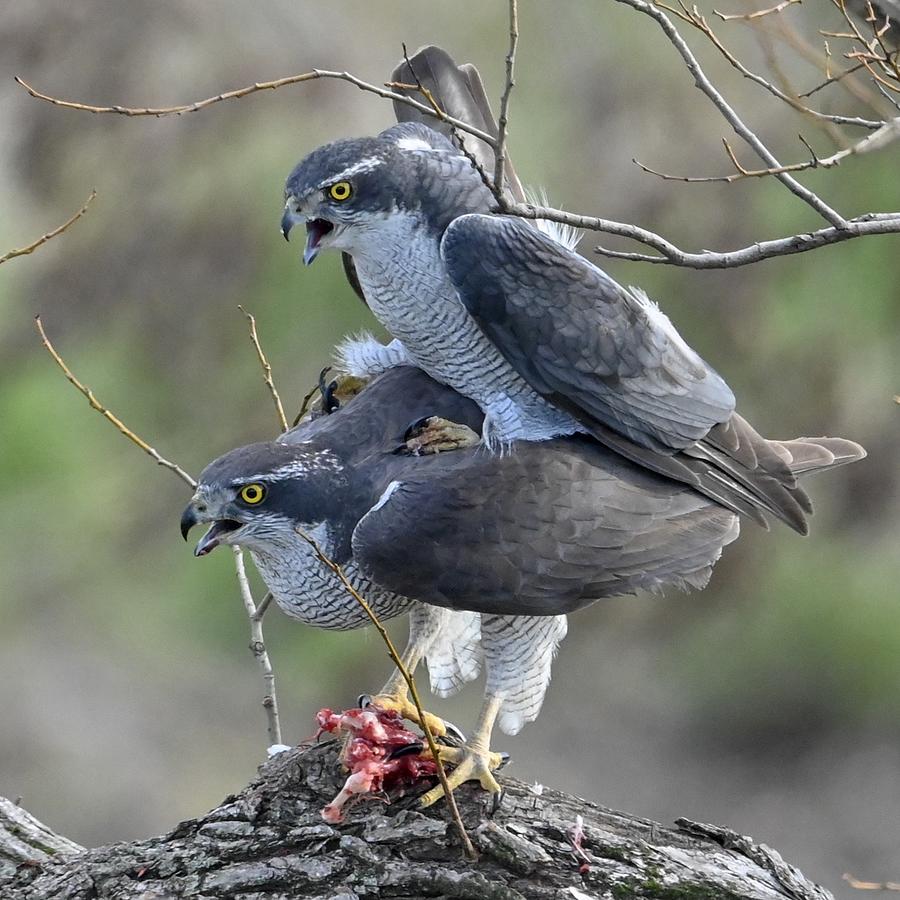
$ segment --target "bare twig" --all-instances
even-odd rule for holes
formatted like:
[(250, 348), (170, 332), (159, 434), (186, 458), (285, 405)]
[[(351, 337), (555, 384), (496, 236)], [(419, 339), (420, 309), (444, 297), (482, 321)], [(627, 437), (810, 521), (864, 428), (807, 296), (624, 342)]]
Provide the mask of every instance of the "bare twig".
[(250, 648), (261, 670), (266, 690), (262, 702), (267, 718), (268, 747), (282, 744), (282, 739), (277, 700), (274, 671), (266, 649), (262, 627), (262, 619), (272, 595), (268, 592), (258, 606), (255, 604), (246, 574), (243, 552), (239, 546), (232, 547), (241, 597), (250, 623), (251, 642)]
[[(251, 634), (251, 649), (262, 670), (266, 691), (262, 702), (268, 719), (268, 746), (281, 743), (280, 728), (274, 680), (274, 672), (265, 646), (262, 628), (262, 618), (271, 600), (271, 594), (267, 594), (257, 607), (254, 602), (247, 580), (241, 550), (235, 546), (236, 571), (242, 598), (250, 622)], [(46, 334), (40, 316), (35, 316), (35, 325), (43, 345), (69, 381), (88, 401), (89, 405), (115, 426), (117, 430), (162, 466), (174, 472), (179, 478), (194, 490), (198, 483), (180, 466), (162, 457), (156, 450), (129, 428), (114, 414), (97, 400), (92, 391), (77, 378), (53, 346)]]
[(853, 145), (837, 152), (829, 157), (818, 157), (800, 135), (800, 139), (812, 153), (811, 159), (805, 162), (782, 166), (777, 169), (771, 168), (748, 170), (739, 163), (727, 140), (723, 140), (726, 151), (738, 172), (725, 176), (682, 176), (660, 173), (635, 159), (631, 160), (645, 172), (663, 179), (691, 183), (730, 183), (747, 178), (771, 176), (786, 171), (793, 172), (816, 168), (827, 169), (838, 165), (849, 156), (860, 155), (882, 148), (900, 137), (900, 116), (888, 122), (880, 129), (872, 133)]
[(691, 253), (683, 251), (658, 236), (657, 248), (662, 252), (661, 256), (616, 251), (599, 245), (594, 250), (605, 257), (631, 261), (674, 265), (699, 269), (718, 269), (739, 267), (776, 257), (811, 251), (825, 246), (869, 235), (900, 233), (900, 213), (886, 214), (868, 214), (849, 220), (845, 228), (828, 227), (812, 232), (792, 235), (788, 237), (756, 243), (741, 249), (722, 253), (705, 250), (698, 253)]
[(264, 381), (273, 401), (282, 431), (286, 432), (289, 427), (280, 397), (272, 377), (272, 369), (261, 346), (258, 335), (255, 317), (239, 305), (238, 307), (248, 320), (251, 340), (253, 344), (263, 371)]
[[(862, 118), (823, 113), (800, 103), (798, 99), (784, 92), (756, 73), (750, 70), (727, 49), (703, 17), (695, 7), (690, 10), (681, 2), (681, 11), (656, 0), (656, 4), (660, 9), (671, 13), (681, 20), (697, 29), (706, 36), (733, 67), (739, 71), (742, 75), (765, 89), (776, 97), (802, 113), (822, 121), (874, 130), (883, 124), (883, 120), (870, 120)], [(628, 0), (618, 0), (618, 2), (628, 2)]]
[(87, 212), (89, 206), (96, 196), (96, 191), (92, 190), (90, 195), (81, 208), (62, 225), (43, 235), (35, 241), (23, 248), (11, 250), (0, 256), (0, 264), (1, 264), (13, 258), (30, 254), (39, 247), (64, 232)]
[(389, 656), (407, 684), (412, 699), (417, 711), (422, 729), (431, 754), (435, 762), (439, 779), (444, 791), (447, 803), (463, 844), (467, 856), (471, 859), (477, 859), (477, 854), (467, 833), (441, 761), (436, 743), (430, 729), (413, 676), (404, 664), (386, 630), (368, 603), (353, 585), (340, 565), (328, 558), (315, 539), (300, 528), (295, 528), (296, 532), (311, 546), (317, 557), (326, 567), (334, 573), (346, 590), (362, 608), (378, 632), (387, 648)]
[[(616, 0), (655, 20), (680, 55), (698, 87), (708, 98), (733, 128), (770, 168), (779, 169), (781, 164), (760, 139), (741, 119), (707, 77), (683, 38), (662, 9), (644, 0)], [(840, 229), (846, 227), (847, 221), (813, 192), (802, 185), (785, 172), (779, 172), (773, 176), (784, 184), (793, 194), (806, 203), (834, 227)]]
[(408, 105), (431, 117), (441, 118), (458, 128), (479, 138), (492, 147), (497, 147), (495, 138), (482, 130), (449, 115), (437, 115), (432, 107), (410, 97), (364, 81), (348, 72), (314, 69), (309, 72), (265, 82), (261, 82), (191, 103), (167, 107), (150, 108), (152, 107), (99, 106), (73, 101), (67, 101), (39, 92), (18, 76), (14, 78), (31, 96), (57, 106), (98, 114), (116, 114), (131, 117), (160, 117), (195, 112), (222, 101), (242, 98), (251, 94), (317, 79), (333, 79), (342, 80), (352, 84), (361, 90)]
[(517, 0), (509, 0), (509, 48), (505, 59), (506, 65), (506, 80), (504, 89), (501, 99), (498, 122), (498, 136), (495, 148), (495, 167), (493, 180), (495, 194), (502, 205), (504, 194), (504, 173), (507, 135), (508, 131), (508, 110), (511, 93), (515, 83), (514, 76), (515, 57), (518, 39), (518, 19)]
[(151, 446), (131, 430), (114, 414), (100, 403), (89, 388), (79, 381), (53, 346), (45, 332), (40, 316), (35, 316), (35, 326), (40, 336), (43, 345), (70, 382), (88, 401), (90, 406), (115, 426), (117, 430), (155, 460), (157, 464), (174, 472), (178, 477), (192, 488), (196, 488), (197, 483), (186, 471), (176, 464), (164, 458)]
[(714, 14), (724, 21), (740, 20), (745, 21), (752, 21), (773, 14), (779, 13), (788, 7), (802, 2), (802, 0), (782, 0), (778, 4), (772, 7), (745, 14), (724, 14), (714, 9)]

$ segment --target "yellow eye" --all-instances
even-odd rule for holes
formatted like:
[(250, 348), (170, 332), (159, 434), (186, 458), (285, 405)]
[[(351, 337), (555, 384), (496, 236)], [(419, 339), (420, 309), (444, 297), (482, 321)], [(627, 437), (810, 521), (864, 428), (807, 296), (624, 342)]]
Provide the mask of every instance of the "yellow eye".
[(352, 187), (350, 183), (346, 181), (341, 181), (331, 185), (328, 189), (328, 194), (334, 201), (342, 202), (350, 198), (352, 194)]
[(255, 483), (243, 486), (239, 493), (240, 499), (249, 505), (258, 505), (265, 497), (266, 493), (266, 489), (263, 484)]

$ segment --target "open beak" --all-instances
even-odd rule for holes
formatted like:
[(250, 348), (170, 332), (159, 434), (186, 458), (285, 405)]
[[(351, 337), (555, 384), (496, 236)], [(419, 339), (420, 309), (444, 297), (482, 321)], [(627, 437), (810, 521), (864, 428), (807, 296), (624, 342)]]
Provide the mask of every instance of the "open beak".
[[(241, 527), (241, 523), (233, 520), (215, 520), (212, 525), (195, 547), (193, 554), (197, 557), (205, 556), (218, 546), (227, 535), (235, 531)], [(181, 517), (180, 526), (182, 537), (186, 540), (191, 529), (196, 525), (210, 519), (201, 517), (192, 501), (185, 509)]]
[(307, 220), (306, 224), (307, 232), (307, 239), (303, 256), (303, 261), (306, 266), (310, 265), (318, 255), (320, 251), (320, 246), (322, 239), (334, 230), (334, 225), (325, 219), (315, 219)]

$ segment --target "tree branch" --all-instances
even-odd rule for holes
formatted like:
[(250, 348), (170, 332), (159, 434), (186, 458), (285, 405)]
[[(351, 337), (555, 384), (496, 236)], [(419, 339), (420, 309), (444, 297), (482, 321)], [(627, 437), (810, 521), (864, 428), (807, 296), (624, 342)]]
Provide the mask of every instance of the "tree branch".
[[(682, 58), (696, 85), (708, 98), (732, 127), (769, 167), (777, 170), (782, 168), (780, 163), (759, 138), (741, 119), (707, 77), (699, 63), (676, 28), (665, 14), (662, 9), (643, 0), (616, 0), (655, 20)], [(780, 171), (773, 175), (797, 197), (806, 203), (835, 228), (844, 229), (847, 225), (846, 220), (813, 192), (799, 183), (786, 172)]]
[(239, 305), (238, 307), (248, 320), (251, 340), (256, 351), (258, 359), (262, 368), (264, 381), (273, 401), (279, 421), (282, 432), (286, 432), (289, 428), (280, 396), (272, 378), (272, 369), (262, 348), (258, 335), (255, 317)]
[(410, 97), (364, 81), (348, 72), (314, 69), (309, 72), (265, 82), (261, 82), (191, 103), (167, 107), (149, 107), (97, 106), (75, 101), (67, 101), (39, 92), (20, 77), (15, 75), (15, 80), (33, 97), (56, 106), (98, 114), (114, 114), (130, 117), (161, 117), (196, 112), (219, 102), (240, 98), (266, 90), (274, 90), (286, 86), (319, 79), (335, 79), (348, 82), (363, 91), (373, 93), (383, 98), (406, 104), (431, 117), (440, 118), (458, 128), (481, 139), (492, 147), (497, 147), (495, 138), (482, 130), (446, 114), (438, 115), (433, 108)]
[(30, 254), (47, 242), (64, 232), (87, 212), (89, 206), (96, 196), (96, 191), (92, 190), (90, 196), (79, 210), (62, 225), (43, 235), (35, 241), (23, 248), (11, 250), (0, 256), (0, 264), (4, 263), (13, 258)]
[(501, 99), (498, 123), (498, 135), (495, 148), (495, 167), (493, 180), (495, 195), (502, 201), (504, 194), (504, 172), (508, 123), (508, 110), (511, 93), (515, 83), (514, 76), (515, 58), (518, 40), (518, 13), (516, 0), (509, 0), (509, 48), (505, 59), (506, 67), (506, 80), (504, 89)]
[[(546, 788), (503, 777), (503, 801), (494, 815), (485, 809), (485, 795), (477, 786), (465, 785), (457, 791), (461, 814), (481, 855), (477, 864), (463, 858), (457, 836), (435, 809), (417, 810), (415, 797), (394, 798), (390, 806), (358, 805), (338, 829), (322, 822), (320, 811), (341, 786), (337, 743), (283, 752), (263, 766), (256, 781), (203, 817), (183, 822), (165, 836), (43, 858), (36, 853), (30, 864), (0, 864), (0, 894), (7, 900), (136, 900), (167, 897), (252, 898), (262, 900), (329, 898), (452, 897), (462, 900), (546, 900), (550, 898), (662, 898), (712, 897), (740, 900), (833, 900), (829, 892), (809, 881), (776, 852), (730, 830), (680, 819), (673, 829)], [(574, 852), (570, 835), (579, 816), (582, 821), (581, 856)], [(11, 857), (0, 829), (0, 861)]]

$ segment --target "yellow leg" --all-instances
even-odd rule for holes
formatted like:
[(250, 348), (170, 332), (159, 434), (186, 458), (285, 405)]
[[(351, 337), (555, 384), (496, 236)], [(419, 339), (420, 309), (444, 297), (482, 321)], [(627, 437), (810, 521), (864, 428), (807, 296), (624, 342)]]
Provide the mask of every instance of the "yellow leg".
[[(396, 670), (379, 693), (371, 698), (373, 703), (381, 708), (395, 710), (404, 718), (421, 726), (422, 723), (416, 707), (409, 697), (408, 685), (399, 670)], [(411, 639), (410, 644), (402, 654), (401, 659), (407, 671), (413, 673), (423, 656), (420, 642)], [(434, 714), (424, 711), (428, 727), (434, 737), (444, 737), (448, 731), (446, 722)]]
[[(494, 794), (501, 793), (501, 788), (492, 773), (504, 762), (504, 758), (500, 753), (491, 752), (489, 748), (492, 730), (503, 700), (492, 696), (486, 696), (476, 728), (471, 738), (461, 747), (440, 747), (439, 751), (442, 762), (456, 767), (448, 775), (447, 779), (451, 790), (470, 780), (478, 780), (484, 790)], [(430, 806), (444, 795), (443, 785), (438, 785), (420, 798), (420, 805), (424, 807)]]

